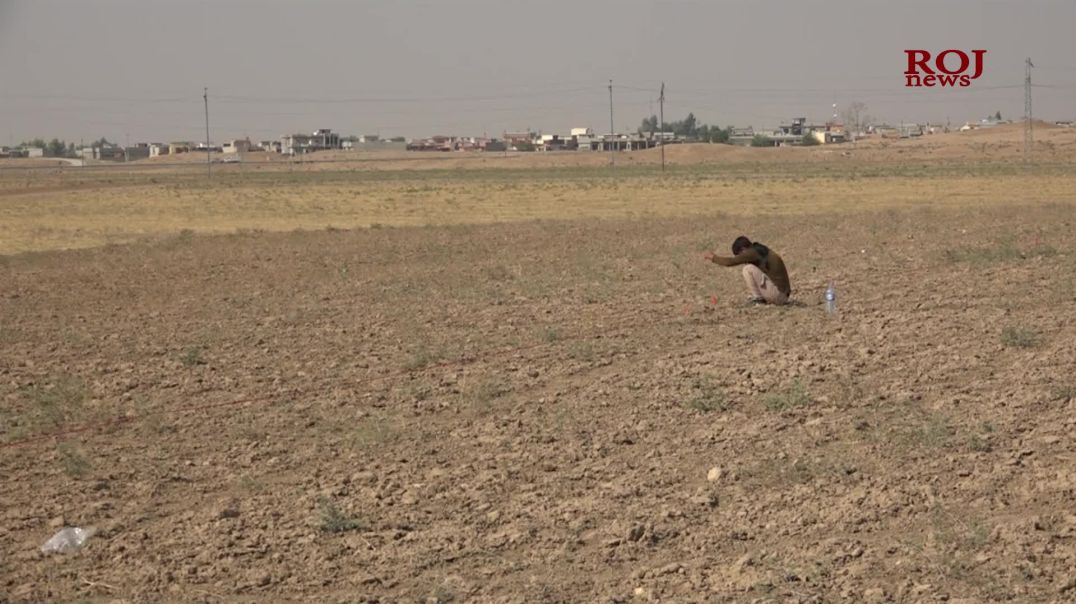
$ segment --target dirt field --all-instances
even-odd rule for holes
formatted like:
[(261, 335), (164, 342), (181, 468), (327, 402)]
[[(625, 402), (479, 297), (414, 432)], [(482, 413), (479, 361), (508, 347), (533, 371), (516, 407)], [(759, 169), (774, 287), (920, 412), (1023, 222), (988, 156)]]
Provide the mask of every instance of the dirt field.
[[(888, 147), (774, 150), (765, 160), (716, 154), (764, 151), (690, 148), (663, 178), (648, 158), (611, 175), (599, 166), (499, 165), (463, 170), (397, 165), (222, 170), (211, 187), (190, 171), (0, 172), (0, 355), (0, 601), (409, 602), (1067, 602), (1076, 600), (1076, 174), (1076, 130), (1052, 134), (1055, 153), (1030, 169), (1017, 164), (1002, 131), (979, 159), (937, 140), (909, 143), (911, 158)], [(749, 307), (739, 271), (706, 264), (700, 256), (744, 232), (770, 245), (787, 259), (797, 304), (786, 308)], [(98, 531), (79, 553), (46, 557), (37, 548), (63, 525), (94, 526)], [(838, 289), (839, 314), (827, 318), (818, 298), (831, 279)]]

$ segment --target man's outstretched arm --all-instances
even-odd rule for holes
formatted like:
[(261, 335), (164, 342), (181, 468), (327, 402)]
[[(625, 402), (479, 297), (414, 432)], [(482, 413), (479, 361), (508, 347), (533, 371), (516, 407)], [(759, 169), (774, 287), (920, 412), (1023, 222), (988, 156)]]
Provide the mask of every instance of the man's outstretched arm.
[(712, 262), (724, 266), (728, 267), (757, 262), (761, 259), (757, 251), (752, 248), (747, 248), (737, 255), (732, 257), (724, 257), (718, 256), (712, 252), (708, 252), (705, 257)]

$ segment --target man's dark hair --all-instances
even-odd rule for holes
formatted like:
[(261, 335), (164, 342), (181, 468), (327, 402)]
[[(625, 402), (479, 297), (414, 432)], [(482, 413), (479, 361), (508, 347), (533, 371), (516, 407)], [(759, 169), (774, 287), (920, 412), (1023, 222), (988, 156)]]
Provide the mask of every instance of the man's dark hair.
[(732, 245), (732, 251), (733, 255), (737, 255), (743, 250), (751, 246), (752, 242), (748, 238), (744, 236), (738, 236)]

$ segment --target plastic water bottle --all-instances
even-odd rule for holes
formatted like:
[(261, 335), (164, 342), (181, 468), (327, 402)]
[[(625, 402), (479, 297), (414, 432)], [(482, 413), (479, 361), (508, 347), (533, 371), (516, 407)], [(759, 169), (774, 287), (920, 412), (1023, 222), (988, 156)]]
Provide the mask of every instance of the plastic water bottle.
[(46, 554), (53, 553), (66, 553), (79, 550), (84, 544), (96, 531), (95, 527), (82, 528), (80, 527), (65, 527), (53, 535), (46, 543), (41, 546), (41, 551)]
[(832, 315), (836, 313), (837, 296), (834, 285), (830, 283), (825, 291), (824, 297), (825, 301), (825, 306), (827, 314)]

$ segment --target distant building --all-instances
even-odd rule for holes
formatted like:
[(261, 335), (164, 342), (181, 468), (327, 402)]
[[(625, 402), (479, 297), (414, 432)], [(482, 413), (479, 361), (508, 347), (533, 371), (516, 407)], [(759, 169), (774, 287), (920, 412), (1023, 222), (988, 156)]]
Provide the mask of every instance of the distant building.
[(341, 141), (339, 135), (328, 129), (318, 129), (312, 134), (294, 134), (282, 136), (280, 142), (280, 152), (288, 155), (292, 155), (330, 149), (341, 149)]
[(194, 146), (188, 142), (173, 142), (168, 145), (169, 148), (168, 153), (172, 155), (191, 152)]
[(576, 148), (581, 151), (629, 151), (646, 149), (657, 146), (657, 139), (634, 134), (629, 135), (623, 134), (607, 134), (598, 136), (579, 136), (575, 137)]
[(298, 153), (303, 153), (311, 150), (311, 136), (304, 134), (293, 134), (281, 137), (281, 153), (288, 155), (294, 155)]
[(504, 139), (509, 149), (516, 150), (523, 148), (530, 148), (535, 142), (537, 138), (537, 134), (533, 132), (528, 131), (524, 132), (505, 132)]
[(564, 137), (554, 134), (552, 135), (541, 135), (535, 145), (536, 150), (543, 151), (574, 150), (578, 148), (578, 141), (577, 137)]
[(819, 144), (832, 144), (845, 142), (847, 139), (846, 133), (842, 130), (814, 130), (809, 133)]
[(161, 143), (151, 143), (149, 146), (149, 153), (150, 157), (156, 157), (169, 154), (169, 145)]
[(600, 137), (595, 137), (592, 132), (589, 134), (578, 134), (573, 136), (576, 142), (576, 149), (579, 151), (588, 151), (597, 150), (600, 146)]
[(775, 131), (767, 136), (776, 146), (797, 145), (802, 145), (808, 137), (820, 144), (844, 143), (848, 138), (848, 134), (843, 124), (835, 121), (827, 121), (824, 125), (808, 124), (805, 118), (801, 117), (793, 119), (790, 125), (782, 125)]
[(431, 137), (427, 139), (411, 139), (407, 144), (406, 149), (409, 151), (452, 151), (452, 145), (447, 141), (448, 137)]
[(842, 143), (847, 141), (849, 136), (843, 124), (831, 121), (826, 123), (823, 127), (809, 126), (808, 130), (810, 134), (815, 141), (821, 144), (827, 144)]
[(122, 156), (116, 159), (122, 159), (126, 161), (133, 161), (150, 157), (150, 146), (145, 143), (133, 145), (121, 149)]
[(85, 160), (90, 159), (104, 161), (122, 161), (124, 158), (124, 149), (116, 145), (108, 144), (102, 145), (94, 145), (90, 147), (84, 147), (80, 150), (82, 158)]
[(322, 149), (336, 149), (340, 148), (340, 139), (339, 135), (334, 133), (329, 129), (319, 129), (314, 132), (312, 141), (315, 146)]
[(729, 144), (748, 146), (751, 144), (756, 134), (753, 127), (748, 127), (744, 128), (730, 128)]
[(225, 154), (241, 154), (249, 152), (251, 148), (251, 143), (248, 137), (245, 139), (237, 139), (225, 142), (222, 146), (222, 152)]
[(26, 147), (23, 149), (24, 153), (24, 157), (33, 158), (40, 158), (44, 157), (44, 149), (39, 147)]
[(922, 136), (924, 132), (923, 126), (916, 124), (902, 124), (900, 132), (901, 132), (901, 138), (905, 138)]

